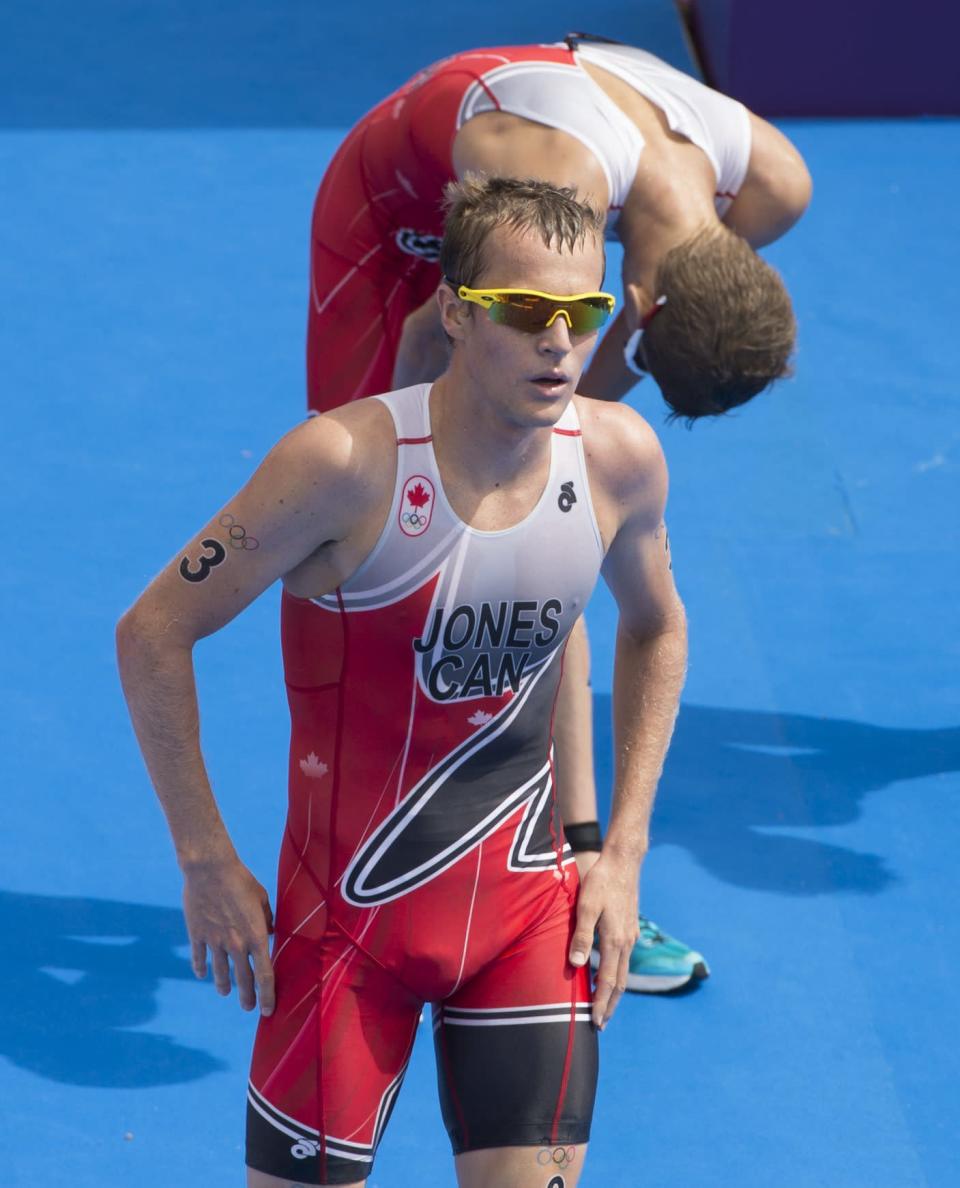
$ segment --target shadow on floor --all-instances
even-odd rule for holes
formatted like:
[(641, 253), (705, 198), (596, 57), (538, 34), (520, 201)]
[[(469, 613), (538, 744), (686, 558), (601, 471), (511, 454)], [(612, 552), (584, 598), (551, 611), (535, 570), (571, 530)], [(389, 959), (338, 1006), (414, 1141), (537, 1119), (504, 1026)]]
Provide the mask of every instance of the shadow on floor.
[[(864, 796), (899, 781), (960, 770), (960, 727), (927, 730), (889, 729), (852, 721), (708, 707), (684, 704), (658, 794), (652, 842), (683, 847), (713, 876), (734, 885), (798, 896), (842, 892), (877, 895), (897, 880), (882, 854), (865, 853), (813, 837), (796, 836), (798, 831), (850, 824), (860, 818)], [(609, 694), (595, 697), (595, 743), (602, 800), (610, 786), (611, 707)]]
[(5, 970), (0, 983), (0, 1011), (4, 1020), (0, 1052), (19, 1067), (57, 1082), (96, 1087), (145, 1087), (193, 1081), (223, 1067), (211, 1054), (182, 1045), (170, 1037), (137, 1030), (156, 1016), (156, 996), (160, 978), (194, 980), (188, 960), (175, 951), (188, 940), (180, 910), (93, 899), (65, 898), (0, 891), (0, 931), (6, 942)]

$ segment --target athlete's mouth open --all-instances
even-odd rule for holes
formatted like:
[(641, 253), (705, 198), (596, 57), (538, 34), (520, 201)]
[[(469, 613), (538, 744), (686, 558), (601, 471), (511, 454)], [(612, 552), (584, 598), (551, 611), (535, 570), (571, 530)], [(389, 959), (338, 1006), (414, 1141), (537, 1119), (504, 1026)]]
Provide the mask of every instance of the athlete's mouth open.
[(566, 373), (558, 372), (546, 372), (532, 378), (531, 382), (538, 386), (546, 393), (553, 394), (569, 383), (570, 378)]

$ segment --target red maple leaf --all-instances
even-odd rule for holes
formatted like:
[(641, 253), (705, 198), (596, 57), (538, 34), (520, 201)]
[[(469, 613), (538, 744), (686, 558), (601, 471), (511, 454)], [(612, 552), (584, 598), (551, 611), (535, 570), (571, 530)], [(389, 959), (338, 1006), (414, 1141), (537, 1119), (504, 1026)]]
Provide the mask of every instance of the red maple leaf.
[(414, 507), (419, 509), (425, 506), (429, 501), (431, 497), (419, 481), (413, 489), (407, 491), (407, 498)]

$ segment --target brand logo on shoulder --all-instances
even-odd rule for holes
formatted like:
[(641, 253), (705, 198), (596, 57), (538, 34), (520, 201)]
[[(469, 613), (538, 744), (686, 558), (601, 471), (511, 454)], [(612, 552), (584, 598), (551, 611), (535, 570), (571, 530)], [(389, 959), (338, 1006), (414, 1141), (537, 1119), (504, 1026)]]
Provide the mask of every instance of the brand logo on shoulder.
[(425, 233), (420, 233), (411, 228), (402, 228), (397, 230), (395, 238), (396, 243), (400, 250), (408, 254), (416, 256), (430, 262), (438, 262), (440, 255), (441, 238), (437, 236)]
[(570, 511), (573, 506), (577, 501), (577, 497), (574, 491), (573, 481), (569, 481), (561, 484), (561, 492), (558, 498), (558, 506), (561, 511), (565, 513)]
[(435, 499), (435, 489), (430, 479), (421, 475), (414, 475), (405, 482), (398, 515), (401, 530), (408, 536), (415, 537), (423, 534), (430, 526)]

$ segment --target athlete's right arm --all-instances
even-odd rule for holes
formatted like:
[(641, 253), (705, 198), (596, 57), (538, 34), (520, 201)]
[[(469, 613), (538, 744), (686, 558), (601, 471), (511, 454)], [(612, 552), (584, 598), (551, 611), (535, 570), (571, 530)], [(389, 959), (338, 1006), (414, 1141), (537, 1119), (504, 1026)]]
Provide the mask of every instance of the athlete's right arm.
[(347, 541), (371, 504), (370, 483), (362, 478), (364, 444), (353, 430), (366, 414), (356, 405), (352, 411), (307, 421), (282, 440), (270, 453), (250, 480), (163, 569), (117, 625), (119, 671), (133, 723), (153, 784), (165, 812), (184, 878), (184, 902), (196, 976), (206, 976), (206, 949), (210, 949), (216, 985), (221, 995), (230, 993), (229, 959), (233, 959), (241, 1005), (252, 1010), (259, 995), (263, 1014), (273, 1010), (273, 983), (267, 943), (271, 919), (267, 893), (237, 857), (215, 801), (200, 749), (198, 711), (192, 657), (194, 643), (224, 626), (270, 585), (326, 543)]
[(812, 195), (812, 179), (801, 154), (781, 131), (756, 115), (749, 113), (752, 145), (747, 175), (736, 197), (723, 219), (724, 223), (747, 240), (755, 249), (774, 242), (792, 228), (807, 209)]

